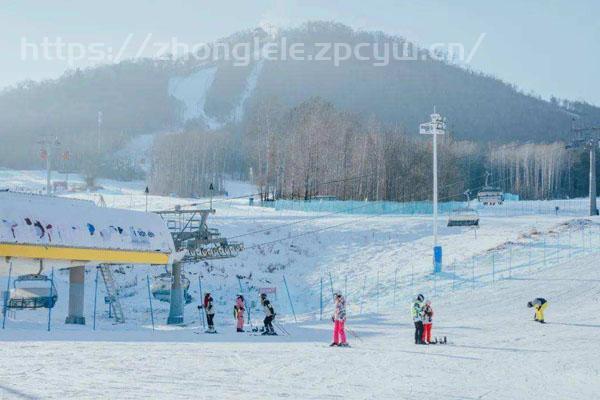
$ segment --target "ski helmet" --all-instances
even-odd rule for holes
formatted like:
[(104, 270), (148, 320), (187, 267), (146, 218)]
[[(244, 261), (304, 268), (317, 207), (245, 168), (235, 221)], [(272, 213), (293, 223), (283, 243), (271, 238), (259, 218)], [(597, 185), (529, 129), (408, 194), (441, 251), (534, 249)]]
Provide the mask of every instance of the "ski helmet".
[(261, 293), (260, 296), (261, 299), (264, 299), (268, 296), (264, 293)]
[(417, 297), (418, 302), (419, 301), (423, 301), (424, 300), (424, 296), (421, 294), (420, 293)]

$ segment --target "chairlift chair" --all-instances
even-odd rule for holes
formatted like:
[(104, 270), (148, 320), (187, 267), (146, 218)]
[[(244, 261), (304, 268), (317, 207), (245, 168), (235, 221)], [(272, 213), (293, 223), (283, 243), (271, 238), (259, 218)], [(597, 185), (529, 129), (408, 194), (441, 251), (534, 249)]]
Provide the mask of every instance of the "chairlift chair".
[(492, 174), (486, 171), (486, 177), (485, 186), (478, 192), (477, 197), (479, 202), (485, 205), (499, 205), (503, 204), (504, 198), (504, 194), (501, 188), (488, 185), (488, 179)]
[[(164, 272), (159, 275), (154, 277), (153, 282), (151, 286), (151, 292), (154, 298), (160, 301), (166, 302), (170, 302), (171, 296), (172, 274), (169, 272)], [(185, 303), (188, 304), (192, 301), (192, 296), (189, 294), (190, 280), (186, 277), (182, 275), (181, 278), (181, 285), (183, 289)]]
[(469, 206), (470, 202), (470, 193), (468, 189), (464, 194), (466, 195), (467, 199), (467, 206), (463, 208), (457, 208), (452, 211), (448, 219), (447, 227), (466, 226), (479, 226), (479, 215), (477, 211), (473, 209)]
[(41, 274), (31, 274), (29, 275), (23, 275), (14, 280), (13, 287), (9, 293), (9, 300), (6, 307), (13, 309), (26, 309), (49, 308), (53, 308), (56, 303), (58, 297), (57, 290), (53, 281), (45, 275)]

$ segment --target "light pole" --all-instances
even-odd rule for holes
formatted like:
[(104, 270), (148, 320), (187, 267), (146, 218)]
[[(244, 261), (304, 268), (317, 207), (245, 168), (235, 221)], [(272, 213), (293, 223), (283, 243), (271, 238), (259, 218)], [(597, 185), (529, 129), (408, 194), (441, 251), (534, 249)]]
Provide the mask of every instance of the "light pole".
[(438, 231), (437, 227), (438, 211), (438, 185), (437, 162), (437, 135), (444, 134), (446, 129), (446, 124), (444, 119), (436, 112), (434, 106), (434, 113), (430, 115), (431, 119), (430, 122), (420, 124), (419, 129), (419, 134), (429, 135), (433, 135), (433, 242), (433, 259), (434, 273), (441, 272), (442, 264), (442, 247), (438, 245)]

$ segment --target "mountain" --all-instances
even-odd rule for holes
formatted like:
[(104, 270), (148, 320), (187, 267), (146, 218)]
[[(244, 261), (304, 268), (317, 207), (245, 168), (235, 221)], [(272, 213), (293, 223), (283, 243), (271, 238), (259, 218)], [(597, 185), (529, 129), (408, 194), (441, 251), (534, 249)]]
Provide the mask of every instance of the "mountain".
[[(197, 57), (161, 60), (139, 60), (69, 72), (59, 79), (40, 82), (24, 82), (0, 93), (0, 136), (4, 144), (0, 150), (0, 164), (8, 166), (30, 166), (38, 151), (36, 141), (43, 134), (57, 135), (64, 144), (83, 157), (99, 147), (106, 151), (122, 148), (135, 136), (149, 133), (180, 130), (191, 125), (214, 129), (226, 127), (236, 130), (264, 103), (275, 101), (283, 108), (291, 108), (310, 98), (319, 97), (343, 110), (399, 128), (409, 134), (416, 134), (418, 124), (428, 119), (434, 105), (447, 118), (454, 137), (482, 142), (532, 141), (547, 142), (569, 136), (573, 117), (577, 117), (581, 124), (600, 122), (600, 108), (584, 103), (541, 99), (521, 92), (515, 86), (484, 74), (467, 70), (417, 48), (403, 38), (390, 36), (380, 32), (355, 31), (344, 25), (328, 22), (310, 22), (298, 28), (270, 32), (260, 29), (238, 33), (219, 41), (213, 49), (229, 46), (230, 56), (208, 61)], [(418, 59), (392, 60), (387, 65), (375, 66), (376, 60), (344, 59), (336, 66), (332, 59), (337, 42), (340, 50), (363, 43), (364, 55), (389, 45), (407, 49)], [(244, 52), (245, 44), (273, 42), (282, 47), (283, 40), (289, 48), (294, 44), (302, 44), (304, 60), (266, 58), (264, 51), (259, 58)], [(323, 43), (331, 44), (324, 60), (316, 60)], [(231, 59), (234, 49), (245, 56), (246, 63)], [(101, 110), (103, 115), (100, 131), (97, 125), (97, 113)]]

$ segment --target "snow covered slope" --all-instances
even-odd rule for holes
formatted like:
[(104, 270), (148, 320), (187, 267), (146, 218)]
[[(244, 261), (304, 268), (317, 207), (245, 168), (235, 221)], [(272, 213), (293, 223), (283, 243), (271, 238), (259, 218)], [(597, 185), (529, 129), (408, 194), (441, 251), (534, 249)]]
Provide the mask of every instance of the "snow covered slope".
[[(215, 199), (216, 215), (209, 218), (209, 227), (218, 229), (227, 237), (244, 242), (247, 249), (236, 258), (185, 266), (185, 273), (190, 279), (193, 302), (185, 307), (186, 327), (165, 326), (168, 304), (152, 301), (156, 330), (152, 330), (146, 282), (163, 269), (125, 266), (114, 271), (128, 323), (114, 326), (101, 299), (106, 295), (100, 281), (97, 303), (97, 331), (92, 331), (95, 269), (86, 270), (86, 326), (65, 326), (68, 273), (55, 270), (59, 300), (52, 312), (52, 332), (46, 332), (47, 310), (11, 312), (0, 337), (4, 356), (0, 360), (0, 394), (10, 398), (117, 398), (334, 399), (544, 399), (593, 398), (600, 389), (598, 364), (600, 321), (600, 269), (597, 261), (600, 248), (599, 218), (575, 220), (550, 214), (514, 217), (484, 216), (476, 236), (471, 229), (439, 227), (446, 262), (443, 273), (434, 281), (431, 275), (431, 221), (429, 217), (353, 215), (283, 211), (248, 206), (247, 200)], [(255, 302), (259, 287), (277, 287), (277, 294), (272, 296), (278, 318), (292, 336), (266, 337), (235, 333), (230, 309), (236, 293), (242, 291), (250, 303)], [(450, 344), (443, 346), (415, 346), (412, 341), (413, 329), (409, 311), (410, 301), (419, 291), (432, 299), (435, 312), (433, 335), (448, 337)], [(348, 293), (351, 349), (329, 348), (331, 325), (328, 321), (331, 289)], [(218, 335), (201, 334), (198, 280), (216, 298)], [(106, 202), (117, 207), (145, 207), (141, 190), (106, 193)], [(534, 323), (526, 302), (540, 295), (550, 300), (546, 326)], [(151, 196), (151, 209), (168, 208), (197, 200)], [(261, 324), (262, 310), (256, 305), (250, 308), (253, 326)], [(495, 264), (472, 264), (474, 255), (489, 260), (490, 252), (498, 256)], [(299, 323), (294, 322), (283, 280), (284, 274)], [(324, 286), (324, 316), (320, 321), (319, 304), (321, 278)], [(93, 198), (92, 194), (76, 194), (82, 198)], [(517, 251), (522, 243), (528, 251)], [(497, 268), (492, 282), (492, 265)]]
[[(292, 336), (256, 337), (233, 333), (231, 327), (222, 327), (219, 335), (195, 335), (193, 328), (129, 332), (106, 330), (94, 333), (87, 327), (63, 329), (48, 334), (41, 329), (2, 331), (4, 357), (0, 358), (0, 393), (10, 398), (145, 398), (302, 399), (573, 399), (594, 398), (600, 389), (597, 356), (600, 351), (599, 333), (600, 277), (595, 255), (587, 255), (528, 277), (502, 281), (493, 287), (472, 291), (460, 291), (432, 300), (436, 315), (432, 334), (449, 337), (450, 345), (416, 346), (412, 343), (412, 328), (407, 304), (400, 304), (393, 312), (349, 317), (348, 326), (354, 333), (349, 339), (353, 347), (348, 349), (329, 348), (331, 323), (313, 321), (287, 326)], [(525, 302), (537, 296), (545, 296), (550, 302), (546, 325), (535, 324)]]

